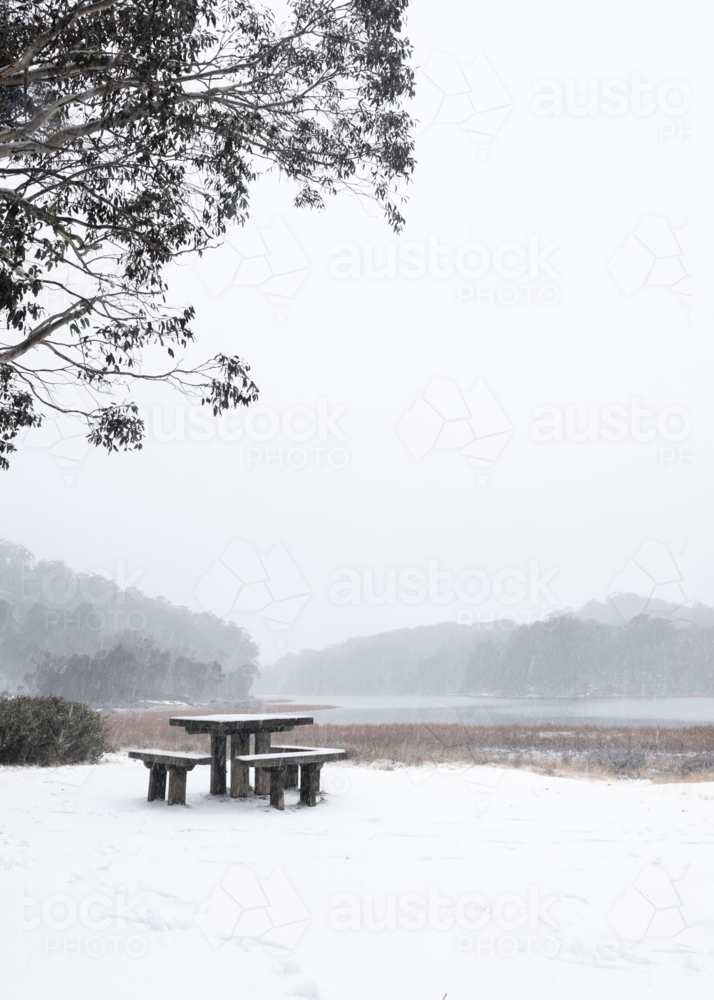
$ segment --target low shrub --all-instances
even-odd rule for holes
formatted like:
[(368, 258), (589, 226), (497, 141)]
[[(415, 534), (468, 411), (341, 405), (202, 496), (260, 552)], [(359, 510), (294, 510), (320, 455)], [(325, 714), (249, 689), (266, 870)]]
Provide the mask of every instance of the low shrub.
[(0, 698), (0, 764), (14, 764), (47, 766), (63, 764), (94, 763), (109, 749), (108, 729), (105, 718), (87, 705), (55, 696), (41, 697), (20, 696)]

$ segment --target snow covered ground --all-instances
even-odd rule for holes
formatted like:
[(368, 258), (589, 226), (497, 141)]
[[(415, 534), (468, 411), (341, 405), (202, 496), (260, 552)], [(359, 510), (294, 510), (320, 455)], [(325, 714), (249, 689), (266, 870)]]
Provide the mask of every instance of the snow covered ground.
[(115, 757), (93, 768), (0, 768), (0, 956), (3, 998), (37, 998), (200, 997), (223, 993), (243, 998), (305, 997), (314, 1000), (463, 1000), (515, 998), (709, 998), (714, 986), (714, 785), (572, 780), (490, 768), (376, 769), (328, 765), (323, 772), (324, 800), (314, 810), (296, 806), (297, 793), (287, 792), (285, 813), (269, 809), (265, 800), (236, 801), (208, 797), (208, 768), (188, 774), (188, 808), (145, 802), (148, 773), (141, 764)]

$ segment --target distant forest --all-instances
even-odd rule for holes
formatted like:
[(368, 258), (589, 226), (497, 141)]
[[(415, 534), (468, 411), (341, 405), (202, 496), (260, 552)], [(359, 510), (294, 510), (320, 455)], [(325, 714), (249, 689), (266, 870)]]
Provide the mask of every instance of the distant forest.
[[(483, 626), (446, 623), (355, 638), (319, 651), (310, 650), (288, 655), (263, 670), (255, 689), (262, 694), (391, 695), (414, 694), (432, 695), (463, 694), (514, 697), (534, 696), (551, 697), (605, 696), (648, 697), (684, 695), (714, 695), (714, 609), (695, 604), (686, 621), (677, 616), (681, 610), (661, 602), (656, 608), (625, 621), (613, 605), (591, 602), (582, 610), (507, 630), (497, 625)], [(636, 607), (643, 602), (633, 595), (620, 595), (617, 607)]]
[(258, 648), (247, 631), (207, 613), (196, 613), (92, 574), (77, 574), (61, 562), (37, 562), (26, 549), (0, 539), (0, 691), (57, 694), (98, 707), (127, 706), (170, 700), (196, 704), (250, 699), (252, 686), (258, 695), (335, 695), (468, 694), (513, 697), (714, 695), (714, 609), (699, 605), (682, 610), (658, 601), (641, 614), (642, 600), (633, 595), (619, 595), (616, 604), (591, 602), (582, 609), (516, 628), (501, 622), (486, 626), (444, 623), (355, 638), (320, 650), (287, 655), (258, 674)]
[(98, 575), (76, 573), (61, 562), (36, 562), (32, 554), (22, 547), (0, 539), (0, 691), (55, 694), (101, 707), (137, 705), (148, 701), (179, 701), (192, 703), (246, 699), (257, 672), (258, 647), (244, 629), (207, 614), (172, 605), (163, 598), (150, 598), (131, 586), (125, 590)]

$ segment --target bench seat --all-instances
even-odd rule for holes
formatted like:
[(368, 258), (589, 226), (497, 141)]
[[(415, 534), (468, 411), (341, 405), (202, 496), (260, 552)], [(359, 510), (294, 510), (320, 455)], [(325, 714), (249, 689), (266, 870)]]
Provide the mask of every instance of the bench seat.
[(147, 750), (132, 750), (127, 753), (130, 758), (141, 760), (150, 772), (149, 778), (148, 801), (161, 800), (166, 799), (166, 780), (168, 771), (168, 805), (186, 804), (186, 787), (187, 773), (198, 765), (210, 765), (213, 758), (209, 755), (191, 752), (166, 751), (151, 749)]
[(268, 753), (237, 755), (234, 760), (245, 767), (252, 767), (270, 773), (270, 805), (280, 810), (284, 809), (284, 787), (296, 787), (292, 779), (297, 777), (297, 768), (300, 767), (300, 803), (309, 806), (316, 806), (319, 789), (321, 768), (324, 763), (344, 759), (346, 755), (346, 750), (326, 748), (284, 747), (275, 747)]

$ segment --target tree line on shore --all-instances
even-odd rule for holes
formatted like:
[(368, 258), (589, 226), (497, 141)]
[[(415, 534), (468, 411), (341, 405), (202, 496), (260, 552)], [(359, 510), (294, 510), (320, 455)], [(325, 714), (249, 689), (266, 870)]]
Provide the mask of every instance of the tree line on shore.
[(136, 705), (148, 701), (182, 701), (195, 703), (216, 700), (241, 700), (247, 698), (257, 671), (256, 660), (259, 650), (246, 630), (206, 613), (197, 613), (174, 605), (163, 598), (150, 598), (133, 586), (124, 587), (100, 575), (76, 573), (61, 562), (37, 562), (25, 548), (0, 539), (0, 688), (12, 693), (22, 691), (45, 696), (56, 695), (100, 707)]
[(612, 609), (593, 601), (579, 612), (559, 615), (506, 631), (498, 622), (487, 626), (446, 623), (355, 638), (319, 651), (310, 650), (287, 655), (263, 671), (256, 688), (264, 694), (423, 695), (467, 694), (512, 697), (569, 697), (592, 696), (651, 697), (714, 694), (714, 630), (712, 609), (696, 605), (687, 621), (677, 617), (676, 609), (662, 608), (618, 621)]

